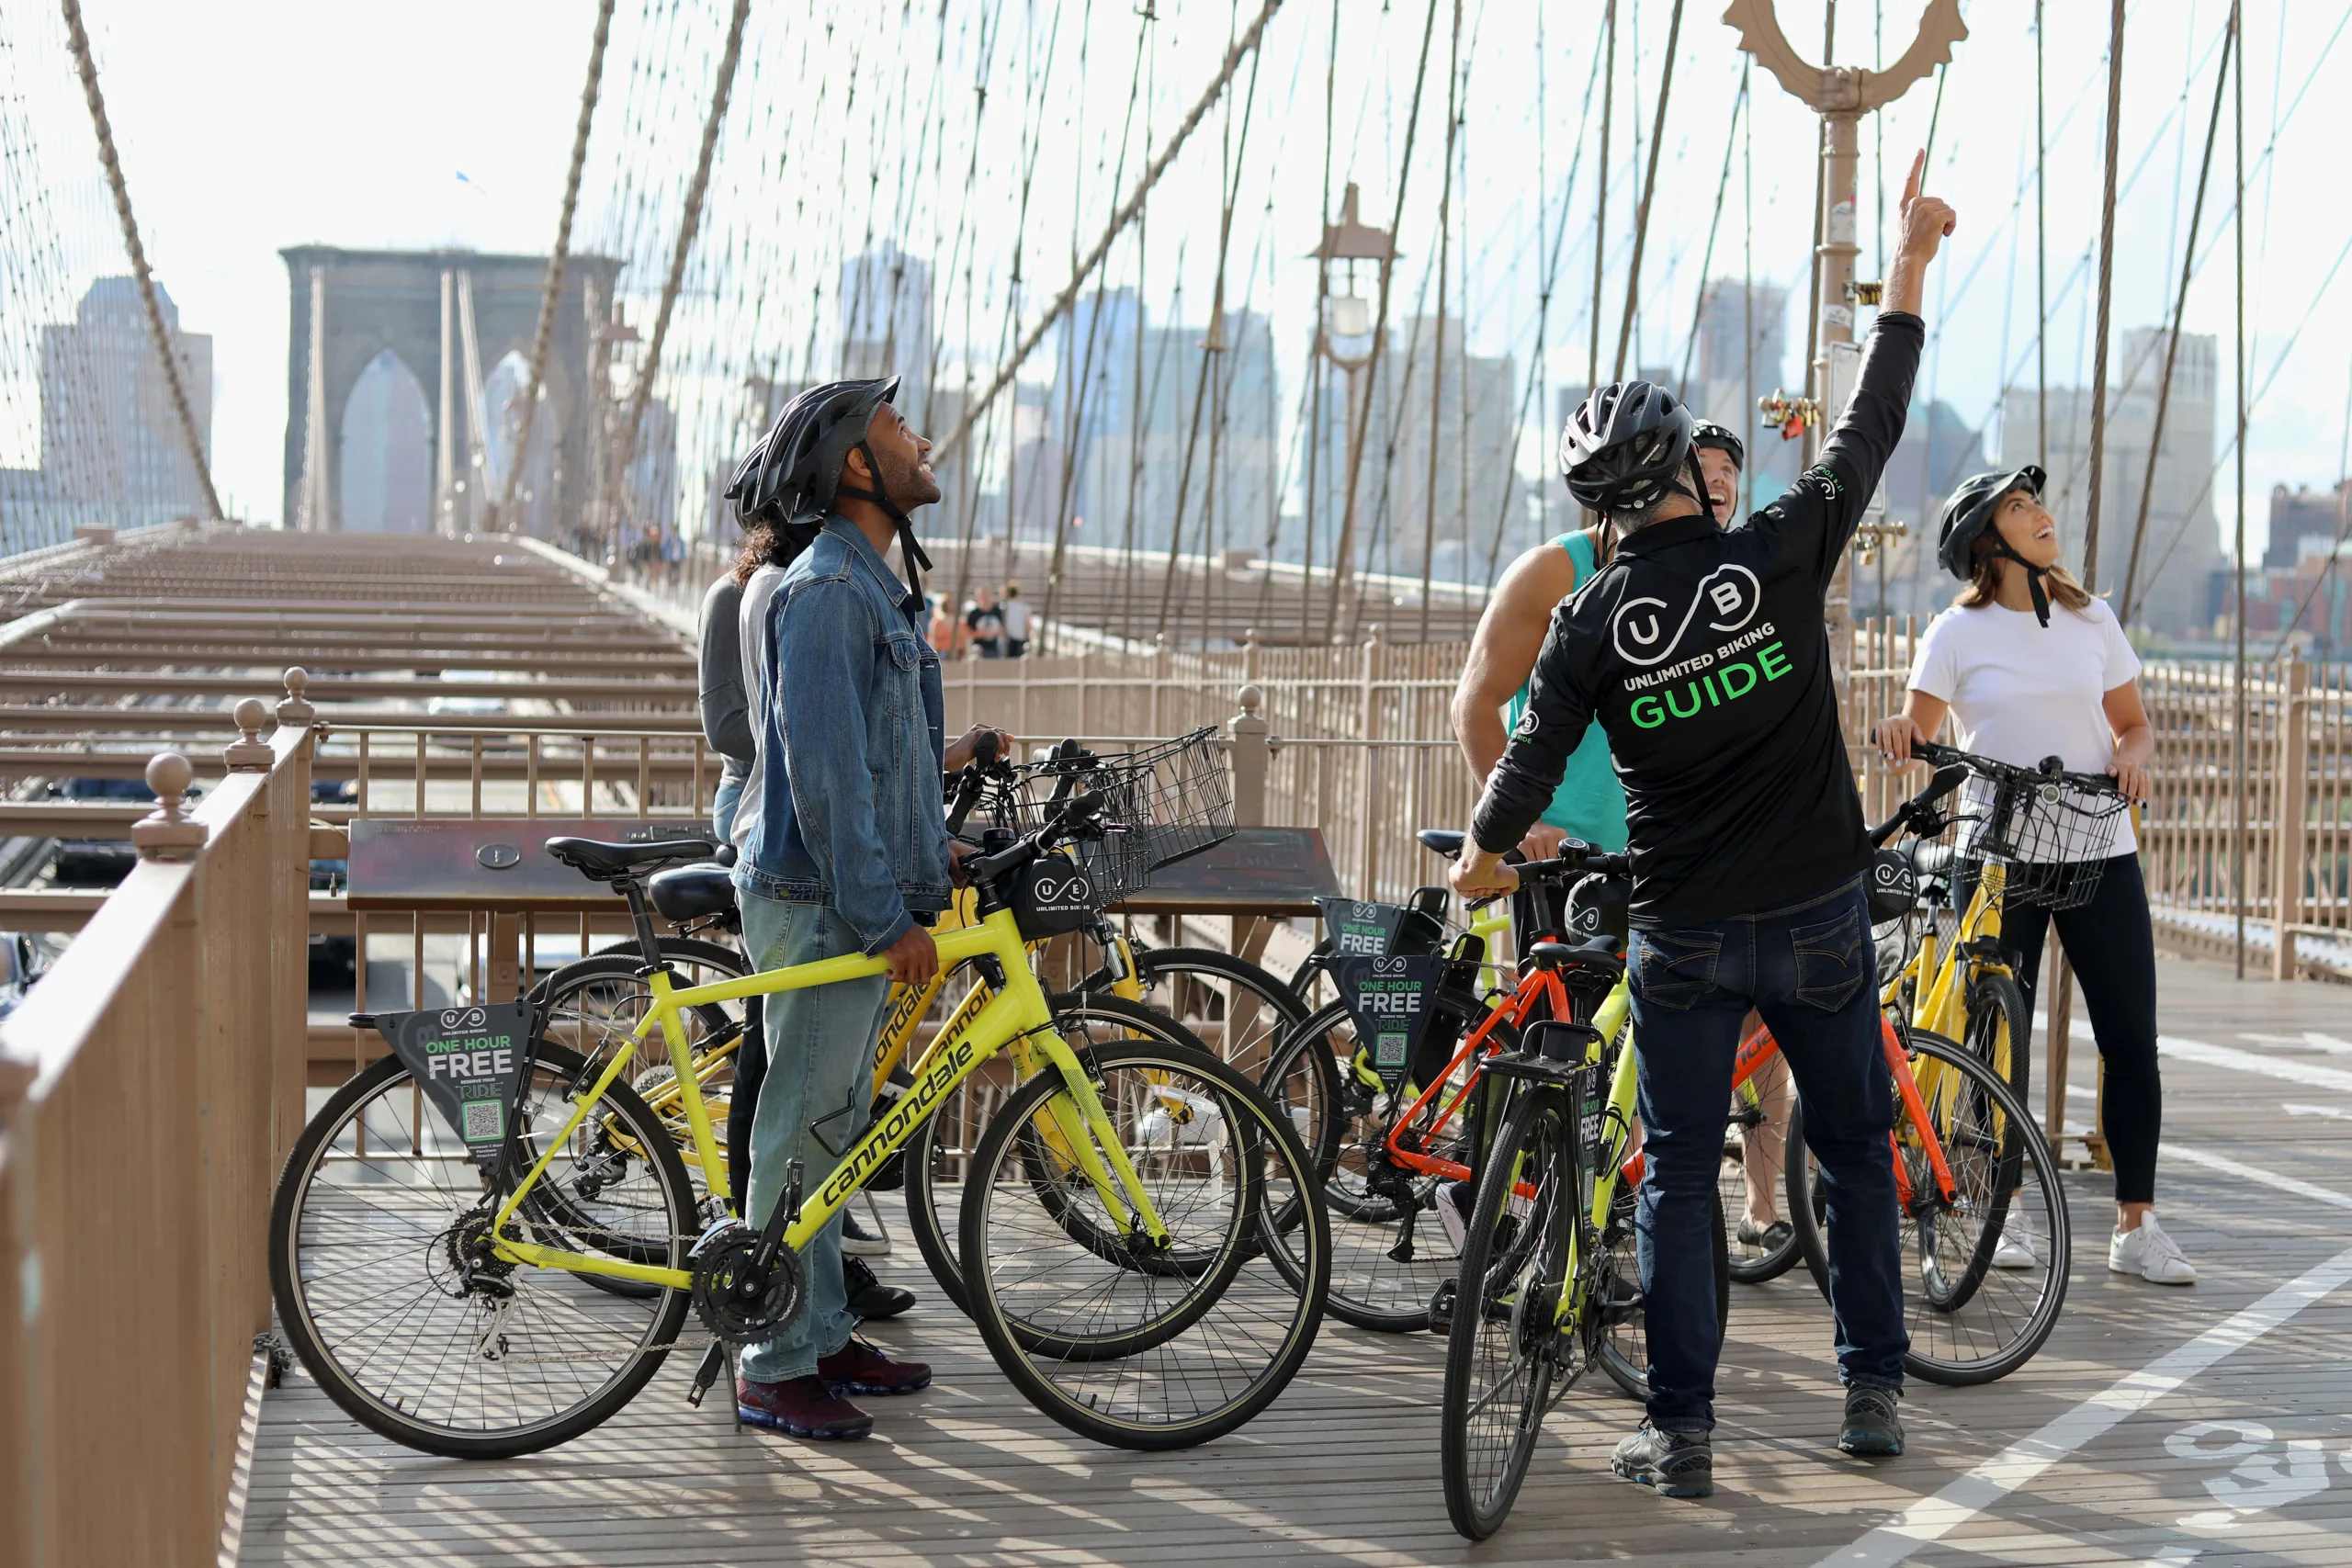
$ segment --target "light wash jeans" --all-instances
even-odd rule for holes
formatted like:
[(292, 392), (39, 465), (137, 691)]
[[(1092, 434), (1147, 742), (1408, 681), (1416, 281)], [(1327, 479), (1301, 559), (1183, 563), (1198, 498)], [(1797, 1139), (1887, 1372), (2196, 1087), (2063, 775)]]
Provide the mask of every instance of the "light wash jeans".
[[(803, 1162), (803, 1194), (815, 1193), (865, 1127), (870, 1109), (872, 1051), (882, 1023), (889, 981), (880, 974), (867, 978), (772, 994), (765, 998), (766, 1074), (760, 1087), (752, 1128), (747, 1223), (763, 1224), (782, 1196), (788, 1161)], [(818, 1359), (846, 1346), (858, 1321), (846, 1305), (838, 1213), (801, 1254), (810, 1298), (807, 1308), (786, 1332), (744, 1352), (741, 1374), (753, 1382), (776, 1382), (815, 1374)], [(748, 890), (739, 890), (747, 953), (762, 971), (859, 953), (862, 944), (845, 919), (817, 904), (776, 901)]]
[(745, 786), (745, 780), (722, 778), (715, 793), (712, 822), (717, 839), (722, 843), (730, 842), (733, 820)]

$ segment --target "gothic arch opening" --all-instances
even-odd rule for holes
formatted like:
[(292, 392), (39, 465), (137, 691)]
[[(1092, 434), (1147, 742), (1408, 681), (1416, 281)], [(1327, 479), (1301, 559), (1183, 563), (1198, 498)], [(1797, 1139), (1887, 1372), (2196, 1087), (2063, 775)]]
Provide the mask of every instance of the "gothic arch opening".
[(429, 404), (417, 377), (393, 351), (383, 348), (373, 357), (356, 379), (343, 410), (340, 436), (340, 523), (346, 532), (418, 534), (431, 532), (432, 477), (432, 423)]

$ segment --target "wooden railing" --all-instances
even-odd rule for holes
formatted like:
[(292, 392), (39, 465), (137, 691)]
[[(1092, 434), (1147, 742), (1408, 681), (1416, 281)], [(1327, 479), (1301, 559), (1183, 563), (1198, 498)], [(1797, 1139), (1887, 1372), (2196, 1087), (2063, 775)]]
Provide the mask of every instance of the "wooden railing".
[(191, 815), (180, 804), (193, 769), (178, 753), (158, 754), (146, 770), (162, 805), (131, 830), (139, 863), (0, 1029), (0, 1560), (30, 1567), (213, 1562), (242, 1510), (241, 1474), (268, 1358), (255, 1344), (271, 1321), (264, 1237), (277, 1166), (302, 1124), (311, 728), (307, 704), (281, 703), (275, 734), (260, 739), (268, 710), (250, 699), (237, 712), (245, 735), (222, 753), (226, 775)]

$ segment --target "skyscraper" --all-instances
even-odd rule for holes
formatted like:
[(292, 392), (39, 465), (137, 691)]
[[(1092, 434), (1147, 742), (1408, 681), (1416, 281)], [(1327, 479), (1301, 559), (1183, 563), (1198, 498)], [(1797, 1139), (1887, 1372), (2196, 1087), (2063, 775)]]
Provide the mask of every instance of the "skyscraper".
[[(153, 344), (133, 278), (98, 277), (80, 299), (74, 322), (42, 326), (40, 376), (42, 433), (40, 489), (51, 507), (120, 527), (146, 525), (205, 512), (205, 502)], [(178, 309), (159, 283), (157, 301), (178, 358), (181, 380), (209, 458), (212, 403), (211, 336), (178, 331)]]

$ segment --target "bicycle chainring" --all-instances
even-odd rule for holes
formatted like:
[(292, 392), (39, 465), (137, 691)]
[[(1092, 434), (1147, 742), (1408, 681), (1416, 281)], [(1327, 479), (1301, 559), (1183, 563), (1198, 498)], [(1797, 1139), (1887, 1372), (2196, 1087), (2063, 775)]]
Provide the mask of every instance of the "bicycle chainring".
[(782, 1247), (762, 1280), (752, 1280), (752, 1265), (762, 1239), (756, 1231), (737, 1224), (719, 1230), (698, 1245), (691, 1260), (693, 1303), (699, 1317), (715, 1337), (736, 1347), (757, 1343), (775, 1337), (799, 1314), (806, 1304), (806, 1277), (802, 1259), (789, 1246)]

